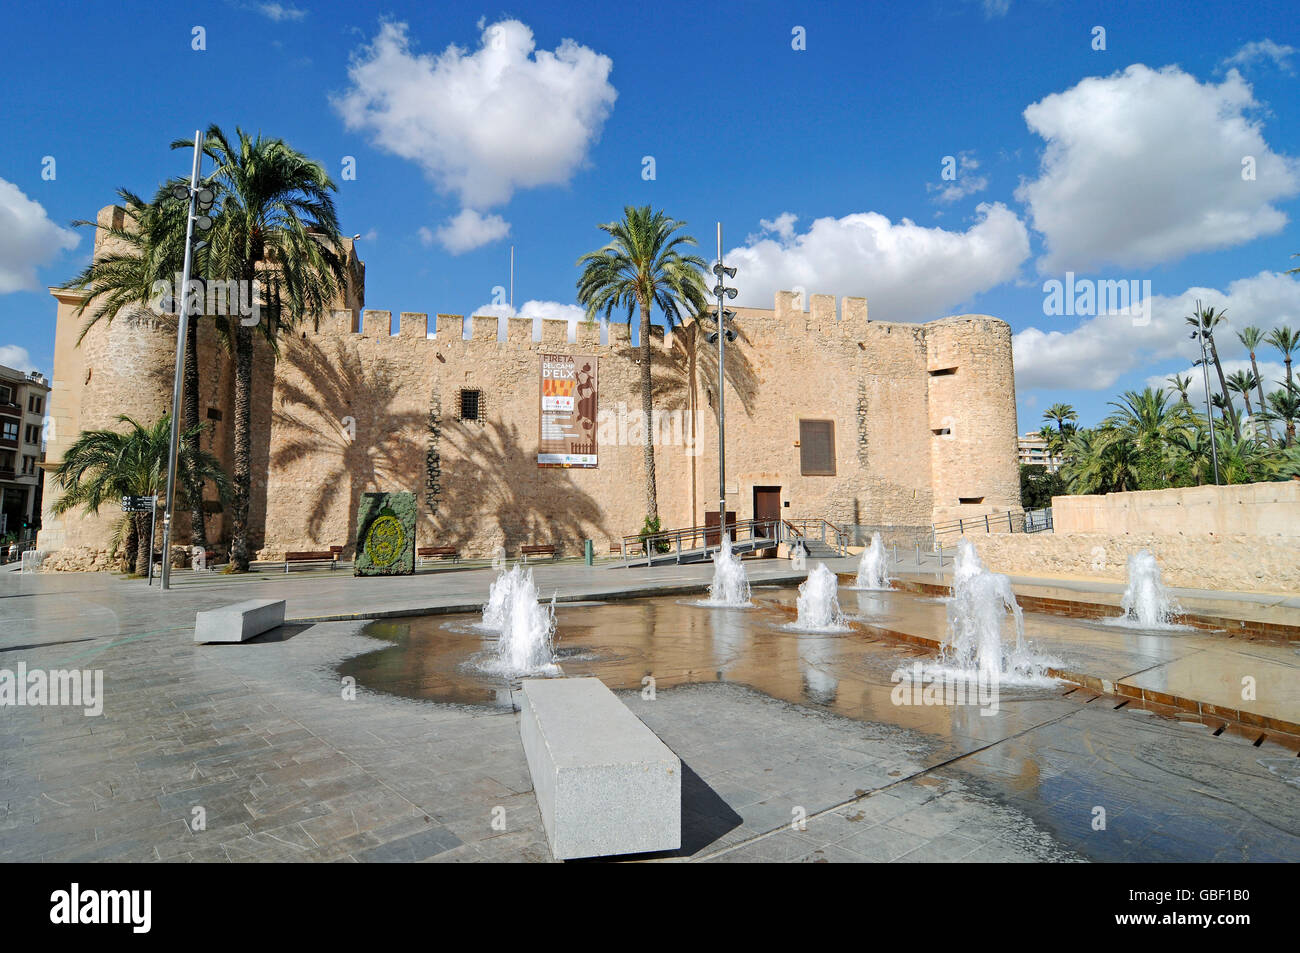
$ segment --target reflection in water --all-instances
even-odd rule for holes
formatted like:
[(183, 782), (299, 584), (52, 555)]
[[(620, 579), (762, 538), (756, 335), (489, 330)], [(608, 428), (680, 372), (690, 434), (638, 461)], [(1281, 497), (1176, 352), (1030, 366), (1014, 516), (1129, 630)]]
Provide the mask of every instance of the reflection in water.
[[(692, 683), (721, 682), (747, 686), (786, 702), (820, 707), (859, 721), (896, 724), (940, 736), (985, 737), (995, 720), (949, 706), (897, 706), (891, 699), (893, 671), (931, 653), (884, 636), (867, 625), (850, 621), (843, 633), (806, 634), (780, 628), (795, 614), (795, 590), (765, 590), (751, 609), (702, 609), (670, 597), (581, 606), (557, 605), (557, 661), (565, 676), (599, 676), (613, 691), (640, 690), (644, 676), (653, 675), (659, 690)], [(391, 644), (344, 662), (339, 671), (373, 690), (442, 703), (511, 707), (513, 681), (483, 671), (479, 663), (495, 654), (496, 640), (476, 627), (477, 616), (430, 616), (371, 623), (364, 633)], [(942, 607), (923, 604), (909, 593), (896, 591), (865, 594), (878, 603), (882, 616), (943, 629)], [(1043, 691), (1018, 688), (1016, 697), (1046, 697)]]

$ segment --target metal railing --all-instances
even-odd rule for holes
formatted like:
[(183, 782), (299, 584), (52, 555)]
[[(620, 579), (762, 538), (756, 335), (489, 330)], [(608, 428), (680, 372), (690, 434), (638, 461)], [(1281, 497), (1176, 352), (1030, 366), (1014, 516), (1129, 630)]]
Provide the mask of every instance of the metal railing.
[(1053, 530), (1053, 514), (1052, 507), (1042, 509), (1025, 511), (1024, 516), (1024, 533), (1034, 533)]
[(1009, 510), (1009, 511), (962, 518), (932, 525), (932, 551), (942, 545), (947, 538), (964, 535), (998, 533), (1019, 533), (1034, 532), (1051, 527), (1035, 523), (1036, 528), (1032, 530), (1023, 510)]
[[(719, 545), (719, 527), (715, 524), (668, 530), (646, 535), (634, 534), (621, 536), (620, 547), (623, 562), (630, 565), (629, 558), (639, 556), (644, 558), (649, 566), (654, 558), (675, 555), (680, 560), (682, 554), (694, 550)], [(758, 540), (781, 540), (781, 520), (754, 520), (750, 519), (727, 524), (727, 532), (731, 537), (733, 544)]]
[(839, 556), (847, 555), (847, 548), (850, 543), (850, 538), (847, 532), (824, 518), (802, 518), (781, 520), (787, 535), (783, 538), (808, 540), (819, 539), (825, 545), (833, 547)]

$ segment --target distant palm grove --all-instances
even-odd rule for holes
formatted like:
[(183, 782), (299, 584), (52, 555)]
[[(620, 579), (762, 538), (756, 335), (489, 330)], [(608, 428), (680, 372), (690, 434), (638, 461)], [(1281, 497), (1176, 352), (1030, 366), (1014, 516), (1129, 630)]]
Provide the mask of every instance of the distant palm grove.
[[(1213, 337), (1228, 326), (1225, 312), (1198, 304), (1195, 312), (1186, 319), (1193, 337), (1203, 336), (1207, 358), (1203, 373), (1209, 379), (1213, 421), (1207, 417), (1203, 401), (1194, 406), (1188, 395), (1194, 378), (1177, 374), (1169, 376), (1165, 387), (1126, 391), (1109, 405), (1115, 410), (1095, 427), (1077, 427), (1077, 413), (1069, 404), (1055, 403), (1044, 412), (1041, 434), (1051, 455), (1060, 460), (1059, 474), (1048, 474), (1042, 466), (1022, 467), (1022, 501), (1026, 507), (1048, 506), (1052, 494), (1093, 494), (1214, 484), (1217, 455), (1218, 482), (1224, 485), (1300, 478), (1300, 449), (1296, 442), (1296, 425), (1300, 415), (1300, 389), (1292, 375), (1292, 359), (1300, 344), (1300, 334), (1283, 324), (1266, 332), (1250, 325), (1234, 332), (1249, 353), (1251, 370), (1224, 375)], [(1257, 352), (1262, 345), (1280, 352), (1285, 366), (1285, 378), (1265, 383), (1258, 371)]]

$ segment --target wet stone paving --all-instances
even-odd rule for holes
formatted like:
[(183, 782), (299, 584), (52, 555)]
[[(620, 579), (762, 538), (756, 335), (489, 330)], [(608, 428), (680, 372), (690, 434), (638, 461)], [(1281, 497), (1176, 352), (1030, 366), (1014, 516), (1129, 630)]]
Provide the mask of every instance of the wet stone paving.
[[(992, 716), (971, 707), (899, 706), (892, 702), (890, 672), (930, 653), (879, 634), (867, 623), (912, 613), (914, 596), (841, 593), (853, 630), (833, 636), (785, 632), (794, 591), (757, 587), (752, 610), (701, 610), (682, 595), (559, 607), (559, 644), (565, 674), (600, 676), (683, 761), (683, 847), (645, 860), (714, 862), (1111, 861), (1294, 861), (1300, 858), (1300, 763), (1294, 746), (1156, 713), (1064, 684), (1005, 690)], [(245, 645), (192, 646), (192, 608), (153, 625), (126, 623), (111, 640), (77, 634), (71, 602), (49, 610), (62, 621), (31, 636), (7, 627), (0, 638), (0, 667), (102, 669), (106, 704), (97, 718), (70, 707), (0, 708), (0, 858), (10, 861), (551, 861), (521, 744), (513, 688), (475, 668), (474, 659), (491, 648), (469, 615), (291, 625)]]

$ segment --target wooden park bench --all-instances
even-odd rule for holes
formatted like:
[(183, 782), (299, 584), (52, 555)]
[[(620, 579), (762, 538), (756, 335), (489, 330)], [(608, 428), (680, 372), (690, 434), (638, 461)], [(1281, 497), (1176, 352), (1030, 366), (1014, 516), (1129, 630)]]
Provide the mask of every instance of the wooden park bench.
[(437, 558), (451, 558), (454, 563), (459, 561), (459, 551), (456, 546), (443, 545), (441, 546), (426, 546), (417, 548), (417, 558), (421, 561), (425, 561)]
[(557, 547), (552, 544), (527, 544), (521, 546), (520, 552), (524, 562), (527, 562), (529, 556), (534, 556), (549, 555), (554, 560), (557, 556)]
[(331, 569), (336, 568), (337, 562), (342, 552), (342, 546), (333, 546), (327, 551), (307, 551), (285, 552), (284, 571), (288, 573), (291, 564), (309, 564), (328, 563)]

